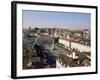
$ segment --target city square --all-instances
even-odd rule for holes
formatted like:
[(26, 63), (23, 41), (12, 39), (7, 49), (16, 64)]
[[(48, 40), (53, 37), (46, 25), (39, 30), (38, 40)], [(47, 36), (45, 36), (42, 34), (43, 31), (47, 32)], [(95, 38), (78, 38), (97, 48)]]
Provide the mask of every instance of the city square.
[(91, 38), (90, 21), (90, 14), (82, 13), (74, 13), (68, 12), (70, 13), (51, 12), (32, 11), (24, 11), (23, 18), (23, 69), (32, 69), (51, 68), (58, 68), (77, 67), (87, 67), (91, 66)]

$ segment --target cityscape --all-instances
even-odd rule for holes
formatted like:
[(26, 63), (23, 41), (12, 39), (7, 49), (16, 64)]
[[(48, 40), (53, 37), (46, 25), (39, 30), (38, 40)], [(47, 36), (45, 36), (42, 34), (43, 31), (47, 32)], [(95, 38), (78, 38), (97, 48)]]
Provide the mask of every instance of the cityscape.
[[(53, 68), (59, 68), (76, 67), (87, 67), (91, 66), (91, 38), (90, 21), (90, 15), (85, 13), (67, 13), (51, 12), (47, 12), (29, 11), (24, 11), (23, 18), (23, 69), (36, 69)], [(73, 26), (66, 26), (67, 25), (68, 25), (67, 20), (70, 24), (72, 22), (72, 24), (70, 25), (75, 25)], [(66, 19), (67, 16), (69, 16), (72, 15), (70, 18)], [(85, 27), (81, 27), (84, 23)], [(63, 14), (65, 17), (65, 19), (64, 20)], [(71, 20), (76, 20), (75, 22)], [(39, 22), (44, 21), (41, 23)], [(65, 21), (66, 22), (66, 25), (65, 25)], [(49, 17), (53, 16), (52, 17), (52, 18)], [(77, 19), (75, 18), (76, 16), (77, 18)], [(84, 17), (86, 19), (83, 19)], [(76, 22), (80, 21), (79, 22), (79, 23)], [(56, 23), (54, 24), (53, 24), (54, 22)], [(86, 18), (88, 17), (89, 19)], [(78, 28), (77, 26), (78, 23)], [(59, 16), (60, 14), (60, 18)], [(62, 16), (63, 18), (61, 18)], [(54, 21), (56, 20), (56, 22)], [(61, 20), (61, 24), (60, 22)], [(73, 16), (75, 17), (72, 17)], [(82, 17), (83, 15), (83, 18)], [(35, 18), (36, 17), (38, 18)], [(48, 19), (50, 20), (47, 20)], [(52, 25), (54, 26), (51, 26)]]

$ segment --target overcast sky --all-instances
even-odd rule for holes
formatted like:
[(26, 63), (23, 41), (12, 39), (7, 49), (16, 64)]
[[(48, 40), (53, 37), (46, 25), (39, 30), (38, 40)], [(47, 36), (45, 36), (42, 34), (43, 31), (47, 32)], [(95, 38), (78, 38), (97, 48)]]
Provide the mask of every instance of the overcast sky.
[(56, 27), (67, 28), (77, 28), (79, 29), (90, 28), (90, 26), (91, 22), (90, 24), (91, 16), (89, 13), (80, 13), (66, 12), (52, 12), (48, 11), (50, 12), (44, 11), (35, 11), (27, 10), (23, 10), (23, 28), (28, 28), (29, 26), (33, 28), (36, 27), (44, 28), (46, 27), (50, 27), (50, 28), (54, 27), (58, 28)]

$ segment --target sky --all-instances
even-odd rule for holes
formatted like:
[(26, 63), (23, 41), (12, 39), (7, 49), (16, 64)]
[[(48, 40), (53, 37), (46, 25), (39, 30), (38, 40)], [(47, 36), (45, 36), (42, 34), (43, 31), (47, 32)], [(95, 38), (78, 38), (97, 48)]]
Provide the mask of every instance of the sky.
[(91, 24), (90, 26), (91, 22), (90, 23), (91, 18), (91, 14), (89, 13), (82, 13), (68, 12), (61, 12), (47, 11), (41, 11), (27, 10), (23, 10), (23, 15), (22, 13), (23, 19), (23, 28), (30, 28), (28, 27), (35, 28), (35, 27), (42, 28), (47, 28), (45, 27), (50, 28), (68, 28), (77, 29), (75, 28), (80, 29), (86, 29), (90, 28)]

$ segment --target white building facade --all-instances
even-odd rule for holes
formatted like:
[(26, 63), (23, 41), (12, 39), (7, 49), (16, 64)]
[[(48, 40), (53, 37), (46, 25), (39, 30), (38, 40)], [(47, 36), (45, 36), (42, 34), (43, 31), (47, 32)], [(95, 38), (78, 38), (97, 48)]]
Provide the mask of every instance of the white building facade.
[[(71, 48), (74, 48), (80, 50), (78, 51), (86, 52), (90, 52), (91, 51), (91, 47), (78, 43), (74, 42), (71, 42)], [(64, 47), (69, 47), (70, 46), (70, 42), (68, 40), (60, 39), (59, 38), (59, 43), (64, 44), (66, 46)]]

